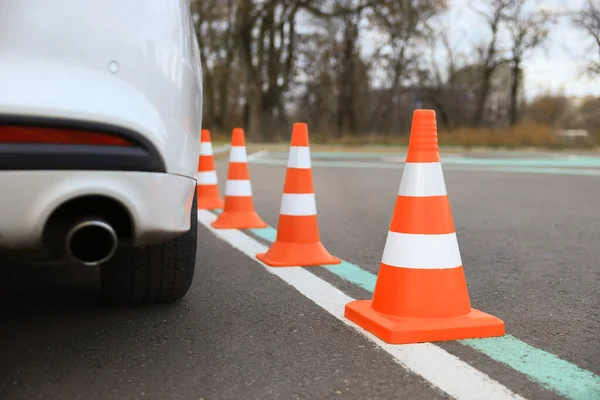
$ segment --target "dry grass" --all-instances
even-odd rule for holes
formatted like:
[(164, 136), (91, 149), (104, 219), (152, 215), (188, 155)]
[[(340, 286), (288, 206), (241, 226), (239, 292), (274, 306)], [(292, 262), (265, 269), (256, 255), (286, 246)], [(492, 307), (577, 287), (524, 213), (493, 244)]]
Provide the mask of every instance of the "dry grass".
[(459, 129), (448, 132), (442, 132), (440, 135), (440, 143), (445, 144), (455, 144), (467, 147), (499, 147), (510, 148), (527, 147), (556, 148), (567, 147), (569, 144), (563, 141), (553, 133), (552, 129), (544, 125), (532, 123), (525, 123), (516, 126), (510, 130), (497, 131), (487, 130)]
[[(512, 129), (498, 130), (480, 130), (468, 128), (461, 128), (450, 131), (439, 131), (439, 142), (441, 146), (459, 147), (468, 149), (481, 147), (488, 148), (505, 148), (509, 149), (520, 148), (563, 149), (586, 149), (595, 148), (600, 141), (600, 132), (587, 141), (568, 142), (556, 136), (551, 128), (545, 125), (533, 123), (522, 123)], [(319, 132), (310, 132), (311, 144), (331, 146), (340, 146), (350, 148), (368, 146), (407, 146), (409, 137), (408, 133), (398, 134), (369, 134), (357, 136), (346, 135), (341, 137), (337, 137)], [(221, 132), (211, 132), (213, 143), (227, 144), (230, 139), (229, 133)], [(278, 143), (287, 144), (287, 139), (279, 138)]]

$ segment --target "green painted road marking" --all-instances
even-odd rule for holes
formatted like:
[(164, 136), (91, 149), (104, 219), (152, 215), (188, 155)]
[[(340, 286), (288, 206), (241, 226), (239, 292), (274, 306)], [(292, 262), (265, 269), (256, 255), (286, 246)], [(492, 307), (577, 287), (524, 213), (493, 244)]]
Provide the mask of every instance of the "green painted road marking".
[[(600, 377), (569, 362), (561, 359), (555, 355), (529, 345), (510, 335), (506, 335), (504, 337), (494, 338), (461, 340), (459, 342), (483, 353), (494, 360), (504, 364), (525, 375), (531, 380), (546, 388), (573, 400), (600, 400)], [(378, 276), (358, 266), (343, 260), (341, 265), (323, 266), (329, 272), (372, 293)], [(277, 231), (272, 227), (261, 229), (250, 229), (251, 233), (271, 243), (276, 240)]]
[[(600, 157), (596, 156), (588, 156), (564, 154), (541, 154), (537, 157), (532, 157), (528, 154), (524, 153), (506, 153), (507, 157), (477, 157), (476, 155), (451, 153), (453, 154), (441, 155), (442, 164), (485, 166), (514, 167), (541, 167), (600, 168)], [(390, 160), (396, 160), (403, 163), (407, 152), (334, 152), (316, 151), (311, 153), (311, 158), (315, 161), (323, 161), (327, 162), (327, 159), (334, 159), (329, 161), (332, 167), (338, 162), (335, 159), (347, 158), (350, 163), (363, 159), (380, 159), (384, 162)], [(287, 153), (283, 152), (274, 152), (275, 159), (283, 159), (287, 160)]]
[[(545, 174), (568, 175), (595, 176), (600, 176), (600, 169), (553, 168), (547, 167), (528, 167), (492, 166), (468, 164), (462, 165), (458, 164), (446, 163), (443, 161), (443, 169), (448, 171), (491, 172), (507, 172), (522, 173)], [(354, 168), (396, 169), (400, 169), (403, 163), (367, 162), (339, 161), (329, 161), (311, 160), (312, 167), (331, 167)], [(287, 159), (262, 158), (247, 161), (252, 164), (275, 165), (287, 165)]]
[(455, 157), (441, 157), (442, 163), (447, 163), (467, 165), (482, 165), (491, 166), (530, 167), (582, 167), (595, 168), (600, 167), (600, 158), (590, 158), (586, 159), (582, 158), (477, 158)]
[[(372, 158), (389, 157), (393, 157), (398, 156), (399, 152), (382, 152), (378, 151), (370, 152), (345, 152), (341, 151), (337, 152), (331, 152), (311, 151), (311, 158)], [(287, 157), (287, 153), (285, 153), (286, 159)]]
[[(512, 153), (508, 152), (509, 157), (477, 157), (476, 155), (462, 154), (441, 155), (442, 163), (469, 165), (507, 166), (516, 167), (522, 166), (551, 167), (573, 167), (578, 168), (582, 167), (595, 168), (600, 167), (600, 156), (587, 156), (563, 154), (541, 154), (537, 157), (530, 157), (525, 153)], [(404, 160), (406, 152), (320, 152), (316, 151), (311, 153), (312, 160), (317, 160), (325, 158), (346, 158), (353, 159), (376, 158), (396, 158)], [(287, 160), (287, 153), (277, 153)]]
[(473, 339), (459, 341), (518, 371), (524, 373), (543, 386), (573, 400), (595, 400), (600, 399), (600, 377), (592, 373), (566, 361), (551, 353), (538, 349), (509, 335), (502, 337), (490, 339)]

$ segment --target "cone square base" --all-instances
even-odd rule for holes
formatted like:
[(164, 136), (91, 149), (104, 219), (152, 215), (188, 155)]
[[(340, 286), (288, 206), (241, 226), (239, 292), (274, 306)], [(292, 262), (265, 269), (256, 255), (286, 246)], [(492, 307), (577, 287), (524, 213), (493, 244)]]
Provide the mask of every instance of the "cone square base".
[(216, 229), (243, 229), (266, 228), (268, 226), (255, 211), (243, 212), (239, 212), (225, 211), (219, 215), (215, 221), (210, 225)]
[(474, 309), (467, 315), (455, 318), (398, 318), (378, 313), (371, 308), (372, 300), (357, 300), (347, 304), (345, 308), (345, 317), (389, 344), (407, 344), (492, 337), (503, 336), (505, 332), (504, 322), (496, 317)]
[(204, 197), (205, 198), (198, 198), (197, 201), (197, 208), (200, 209), (206, 210), (221, 209), (224, 207), (224, 201), (222, 198), (218, 197), (212, 197), (208, 198)]
[(321, 242), (309, 243), (288, 243), (275, 241), (266, 253), (260, 253), (256, 255), (257, 259), (269, 266), (274, 267), (312, 266), (316, 266), (338, 264), (342, 263), (340, 259), (330, 254), (325, 248)]

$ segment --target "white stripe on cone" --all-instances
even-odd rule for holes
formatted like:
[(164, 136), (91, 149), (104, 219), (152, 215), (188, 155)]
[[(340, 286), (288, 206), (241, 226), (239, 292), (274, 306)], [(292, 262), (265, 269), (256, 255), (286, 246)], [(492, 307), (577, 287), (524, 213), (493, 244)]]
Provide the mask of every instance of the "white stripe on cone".
[(438, 161), (433, 163), (406, 163), (404, 169), (398, 194), (402, 196), (417, 197), (444, 196), (447, 195), (447, 192), (441, 165)]
[(247, 197), (252, 195), (251, 184), (249, 180), (227, 180), (226, 183), (225, 196), (232, 196)]
[(449, 269), (462, 266), (462, 262), (457, 239), (455, 232), (448, 234), (412, 234), (400, 233), (389, 231), (386, 242), (382, 258), (382, 263), (395, 267), (413, 269)]
[(247, 154), (245, 146), (232, 146), (230, 150), (230, 162), (247, 162)]
[(217, 176), (215, 171), (205, 171), (203, 172), (198, 172), (197, 175), (197, 184), (200, 185), (213, 185), (217, 184)]
[(290, 148), (287, 168), (310, 169), (311, 167), (311, 163), (310, 152), (309, 147), (305, 146), (291, 146)]
[(315, 197), (314, 193), (306, 194), (291, 194), (283, 193), (280, 211), (280, 215), (303, 216), (317, 215)]
[(204, 155), (206, 156), (213, 155), (213, 151), (211, 142), (201, 142), (200, 145), (200, 155)]

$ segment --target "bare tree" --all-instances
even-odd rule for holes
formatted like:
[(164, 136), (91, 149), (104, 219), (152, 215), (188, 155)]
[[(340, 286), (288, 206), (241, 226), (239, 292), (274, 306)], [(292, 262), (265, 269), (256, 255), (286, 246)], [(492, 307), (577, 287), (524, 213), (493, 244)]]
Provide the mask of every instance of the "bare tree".
[(205, 101), (204, 120), (207, 127), (223, 130), (227, 128), (229, 115), (232, 108), (232, 100), (236, 98), (230, 94), (232, 86), (238, 86), (239, 82), (233, 81), (234, 62), (236, 54), (236, 45), (234, 31), (234, 27), (236, 11), (235, 0), (193, 0), (190, 5), (195, 25), (203, 67), (203, 82)]
[[(446, 85), (451, 84), (459, 68), (459, 56), (449, 38), (449, 33), (450, 29), (446, 26), (439, 26), (436, 30), (431, 45), (431, 66), (430, 64), (431, 78), (435, 86), (440, 89)], [(435, 58), (435, 53), (439, 45), (441, 45), (445, 56), (444, 64), (442, 67)]]
[(510, 111), (509, 115), (511, 127), (517, 123), (519, 115), (519, 87), (522, 81), (522, 64), (528, 53), (543, 44), (548, 37), (549, 33), (549, 24), (552, 20), (550, 14), (539, 10), (526, 11), (527, 0), (518, 0), (509, 13), (506, 19), (506, 23), (511, 39), (511, 48), (510, 52), (511, 72)]
[(432, 19), (447, 8), (447, 1), (443, 0), (382, 0), (374, 6), (370, 19), (372, 28), (378, 31), (386, 37), (387, 45), (381, 52), (382, 61), (388, 77), (387, 95), (375, 110), (372, 120), (371, 125), (378, 128), (390, 113), (394, 113), (394, 99), (401, 90), (403, 85), (413, 73), (417, 73), (421, 52), (416, 47), (420, 45), (427, 46), (427, 40), (431, 38), (433, 33), (431, 26)]
[(480, 127), (483, 122), (485, 107), (486, 106), (491, 85), (491, 81), (494, 71), (506, 60), (498, 48), (499, 34), (503, 21), (507, 19), (508, 14), (519, 0), (485, 0), (482, 9), (472, 6), (475, 12), (479, 14), (485, 21), (490, 32), (490, 36), (486, 44), (482, 44), (480, 49), (481, 57), (480, 67), (481, 69), (481, 83), (479, 91), (479, 96), (476, 109), (473, 118), (473, 125)]
[[(462, 115), (457, 115), (457, 109), (462, 109), (461, 105), (451, 93), (454, 89), (455, 79), (460, 68), (465, 66), (465, 59), (464, 55), (457, 51), (455, 43), (451, 43), (449, 34), (450, 28), (446, 25), (438, 24), (435, 28), (435, 33), (430, 42), (430, 61), (426, 72), (428, 73), (425, 80), (420, 83), (425, 89), (423, 97), (429, 103), (433, 104), (441, 120), (442, 126), (447, 129), (452, 129), (453, 125), (453, 119), (461, 120)], [(436, 57), (437, 50), (441, 47), (444, 56), (444, 60), (441, 64)]]
[[(357, 134), (358, 128), (355, 110), (355, 105), (357, 93), (356, 86), (355, 71), (360, 58), (360, 48), (358, 42), (360, 29), (359, 25), (361, 21), (363, 10), (359, 10), (358, 12), (345, 14), (340, 17), (341, 27), (341, 34), (337, 67), (338, 71), (337, 83), (338, 87), (337, 112), (337, 117), (336, 126), (338, 135), (342, 135), (347, 130), (353, 134)], [(358, 0), (335, 0), (335, 10), (348, 9), (356, 8), (358, 4)]]
[(306, 121), (312, 127), (328, 133), (335, 124), (337, 110), (335, 105), (338, 95), (336, 90), (337, 58), (338, 52), (332, 38), (336, 35), (338, 27), (334, 24), (324, 23), (321, 30), (319, 30), (312, 36), (308, 46), (298, 53), (298, 67), (302, 69), (303, 75), (299, 80), (299, 91), (301, 92), (295, 113), (296, 118)]
[[(292, 116), (309, 122), (326, 135), (349, 133), (360, 135), (368, 131), (387, 134), (406, 131), (410, 125), (410, 108), (423, 106), (437, 109), (442, 125), (448, 128), (470, 124), (479, 126), (488, 121), (490, 97), (495, 96), (495, 77), (499, 66), (510, 66), (512, 81), (506, 107), (501, 104), (504, 96), (497, 96), (502, 117), (509, 111), (511, 124), (517, 123), (520, 112), (520, 87), (522, 64), (532, 52), (547, 40), (550, 19), (546, 14), (527, 11), (532, 0), (473, 0), (490, 35), (477, 43), (478, 59), (471, 63), (471, 56), (458, 54), (456, 44), (449, 42), (450, 27), (444, 28), (436, 18), (447, 9), (448, 0), (190, 0), (203, 65), (205, 98), (204, 125), (220, 131), (241, 124), (254, 139), (273, 140)], [(571, 19), (577, 27), (590, 35), (597, 48), (595, 60), (587, 70), (600, 76), (600, 0), (587, 0), (586, 6)], [(537, 121), (562, 124), (552, 119), (552, 107), (545, 107), (540, 103), (532, 114)], [(438, 65), (437, 58), (442, 52), (446, 60)], [(434, 60), (428, 63), (429, 53)]]
[[(322, 3), (326, 7), (311, 18), (311, 27), (315, 33), (310, 37), (311, 45), (299, 52), (298, 66), (302, 68), (303, 76), (307, 76), (302, 96), (302, 106), (301, 115), (310, 115), (309, 119), (319, 125), (318, 127), (330, 133), (334, 133), (339, 137), (346, 133), (356, 135), (362, 132), (366, 113), (362, 106), (365, 101), (361, 95), (367, 95), (371, 87), (369, 73), (372, 65), (362, 56), (361, 28), (364, 21), (362, 16), (366, 9), (360, 6), (366, 3), (356, 0), (333, 0)], [(325, 17), (325, 12), (336, 17)]]
[(251, 132), (260, 135), (263, 140), (272, 141), (277, 133), (277, 119), (281, 121), (285, 119), (285, 111), (284, 96), (298, 72), (295, 66), (298, 47), (303, 45), (302, 34), (297, 31), (297, 19), (302, 11), (323, 18), (334, 18), (357, 12), (368, 7), (371, 3), (366, 0), (359, 0), (355, 8), (331, 10), (330, 3), (317, 0), (238, 0), (239, 5), (238, 12), (237, 37), (245, 79), (248, 122)]
[(329, 71), (321, 71), (319, 76), (321, 85), (326, 81), (331, 82), (327, 93), (321, 92), (322, 97), (328, 97), (335, 93), (335, 120), (332, 124), (338, 136), (348, 133), (355, 135), (359, 133), (360, 127), (357, 111), (361, 102), (360, 95), (365, 87), (369, 88), (369, 73), (370, 65), (363, 58), (361, 54), (361, 26), (364, 14), (378, 4), (382, 0), (317, 0), (304, 2), (304, 7), (314, 18), (314, 22), (323, 36), (321, 41), (321, 49), (316, 52), (321, 55), (327, 54), (328, 59), (321, 62), (323, 66), (328, 65)]
[(272, 141), (276, 133), (275, 117), (282, 118), (284, 110), (283, 97), (290, 83), (294, 70), (294, 55), (297, 42), (296, 17), (300, 7), (301, 0), (290, 1), (272, 0), (239, 0), (239, 6), (237, 22), (237, 40), (245, 78), (246, 98), (246, 118), (251, 134), (258, 135), (265, 141)]
[(575, 26), (590, 36), (594, 43), (595, 53), (598, 59), (590, 61), (587, 67), (587, 72), (592, 76), (600, 76), (600, 0), (586, 0), (584, 8), (578, 12), (574, 14), (572, 20)]

